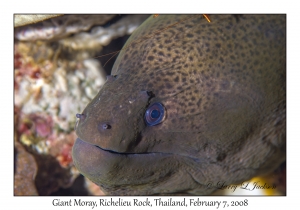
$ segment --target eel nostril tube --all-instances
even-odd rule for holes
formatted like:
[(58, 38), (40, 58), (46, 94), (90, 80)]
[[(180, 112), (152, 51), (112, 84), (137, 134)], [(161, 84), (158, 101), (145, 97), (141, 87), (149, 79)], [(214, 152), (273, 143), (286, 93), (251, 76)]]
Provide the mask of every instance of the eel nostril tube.
[(82, 114), (78, 114), (77, 112), (76, 117), (77, 119), (75, 125), (74, 130), (76, 130), (78, 126), (80, 120), (84, 120), (86, 117), (86, 115)]
[(83, 120), (85, 119), (85, 115), (83, 114), (78, 114), (77, 112), (76, 117), (77, 118)]

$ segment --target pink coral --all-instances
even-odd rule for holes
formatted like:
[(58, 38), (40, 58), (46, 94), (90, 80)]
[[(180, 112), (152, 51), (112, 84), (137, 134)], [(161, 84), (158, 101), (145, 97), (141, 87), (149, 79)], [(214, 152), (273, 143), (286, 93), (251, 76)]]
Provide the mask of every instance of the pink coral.
[(42, 115), (31, 114), (30, 117), (34, 123), (35, 125), (35, 130), (38, 136), (39, 135), (41, 137), (49, 137), (47, 136), (51, 135), (53, 127), (53, 123), (52, 118), (48, 115), (40, 116)]
[(51, 141), (51, 145), (49, 153), (54, 157), (56, 157), (57, 160), (61, 166), (65, 168), (71, 166), (72, 166), (72, 154), (71, 156), (72, 151), (72, 147), (75, 141), (76, 137), (75, 131), (73, 131), (69, 134), (61, 133), (57, 136), (55, 140)]
[(45, 138), (50, 136), (52, 134), (53, 126), (53, 121), (50, 115), (44, 114), (33, 113), (29, 115), (23, 114), (21, 117), (20, 124), (18, 130), (19, 133), (28, 135), (32, 135)]
[(59, 162), (61, 166), (65, 167), (69, 165), (72, 161), (72, 157), (71, 153), (72, 149), (72, 145), (68, 144), (64, 144), (62, 147), (61, 152), (57, 157), (57, 159)]

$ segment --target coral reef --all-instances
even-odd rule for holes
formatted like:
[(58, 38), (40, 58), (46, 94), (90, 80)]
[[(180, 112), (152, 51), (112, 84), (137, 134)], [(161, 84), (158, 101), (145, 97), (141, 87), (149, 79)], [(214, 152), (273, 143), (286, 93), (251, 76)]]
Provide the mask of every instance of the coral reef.
[[(45, 40), (60, 39), (69, 35), (90, 29), (94, 25), (100, 25), (104, 24), (116, 15), (64, 15), (58, 17), (52, 18), (35, 24), (22, 27), (15, 28), (15, 37), (19, 40), (26, 41)], [(22, 16), (22, 20), (27, 19), (26, 25), (30, 22), (36, 22), (35, 20), (39, 18), (39, 16), (29, 15), (23, 15), (21, 16), (15, 16), (15, 21), (19, 22)]]
[(15, 14), (14, 17), (14, 27), (17, 27), (26, 25), (39, 22), (47, 19), (55, 17), (59, 16), (61, 16), (57, 14), (53, 15), (38, 15), (40, 14), (27, 15)]

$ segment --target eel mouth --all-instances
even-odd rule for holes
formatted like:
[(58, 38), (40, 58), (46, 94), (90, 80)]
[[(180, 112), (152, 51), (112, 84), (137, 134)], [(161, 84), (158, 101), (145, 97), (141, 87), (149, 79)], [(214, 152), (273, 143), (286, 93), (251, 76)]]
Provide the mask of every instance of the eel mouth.
[[(92, 180), (95, 180), (100, 174), (103, 178), (103, 175), (109, 174), (124, 161), (121, 160), (127, 155), (113, 151), (104, 149), (98, 146), (89, 143), (79, 138), (77, 138), (73, 146), (72, 153), (73, 162), (77, 169), (85, 176), (86, 176)], [(133, 154), (129, 156), (134, 156)]]
[[(155, 152), (140, 152), (136, 153), (130, 152), (119, 152), (114, 150), (108, 149), (103, 148), (98, 145), (95, 145), (85, 141), (79, 138), (77, 138), (74, 145), (74, 147), (77, 141), (78, 143), (76, 144), (84, 145), (85, 148), (83, 149), (88, 149), (92, 147), (94, 147), (100, 150), (104, 153), (110, 153), (112, 155), (138, 155), (153, 154), (158, 153), (163, 154), (167, 154), (169, 153)], [(93, 150), (94, 152), (94, 149)]]
[[(81, 174), (100, 186), (109, 193), (118, 193), (118, 189), (126, 190), (119, 193), (123, 193), (127, 190), (130, 195), (135, 195), (154, 194), (164, 192), (164, 193), (181, 192), (182, 189), (188, 188), (187, 183), (194, 183), (198, 181), (193, 176), (186, 173), (180, 160), (180, 157), (174, 154), (156, 152), (144, 153), (120, 153), (102, 148), (88, 143), (79, 138), (77, 138), (73, 147), (72, 154), (74, 164)], [(170, 187), (170, 183), (177, 183), (175, 189), (165, 190)]]
[[(72, 152), (73, 162), (77, 169), (85, 176), (97, 184), (105, 184), (109, 185), (112, 183), (117, 183), (120, 185), (125, 184), (125, 185), (138, 183), (139, 184), (145, 184), (150, 182), (156, 180), (155, 174), (159, 173), (160, 178), (166, 176), (174, 170), (174, 168), (168, 168), (169, 163), (174, 159), (174, 155), (165, 153), (157, 153), (153, 152), (147, 153), (120, 153), (102, 148), (88, 143), (79, 138), (77, 138), (73, 146)], [(144, 176), (144, 180), (140, 178)]]
[(95, 174), (99, 173), (103, 174), (112, 170), (116, 167), (120, 167), (121, 164), (141, 164), (142, 161), (147, 162), (156, 162), (156, 159), (166, 158), (174, 155), (172, 154), (157, 152), (131, 153), (122, 153), (115, 151), (107, 149), (101, 148), (100, 146), (91, 144), (79, 138), (77, 138), (73, 146), (72, 153), (73, 162), (76, 167), (84, 174)]

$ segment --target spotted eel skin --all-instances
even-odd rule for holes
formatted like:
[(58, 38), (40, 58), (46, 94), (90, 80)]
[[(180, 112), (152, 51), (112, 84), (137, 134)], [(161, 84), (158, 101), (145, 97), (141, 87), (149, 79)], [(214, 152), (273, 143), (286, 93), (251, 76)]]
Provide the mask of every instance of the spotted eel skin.
[(202, 15), (160, 15), (155, 18), (151, 16), (132, 34), (120, 53), (106, 82), (97, 95), (77, 117), (79, 118), (76, 130), (78, 137), (73, 148), (73, 156), (74, 164), (82, 174), (100, 186), (105, 193), (111, 195), (169, 195), (173, 194), (188, 195), (204, 195), (212, 193), (215, 189), (207, 187), (209, 183), (223, 182), (227, 184), (237, 184), (256, 176), (271, 172), (286, 160), (286, 15), (210, 15), (211, 23), (204, 19)]

